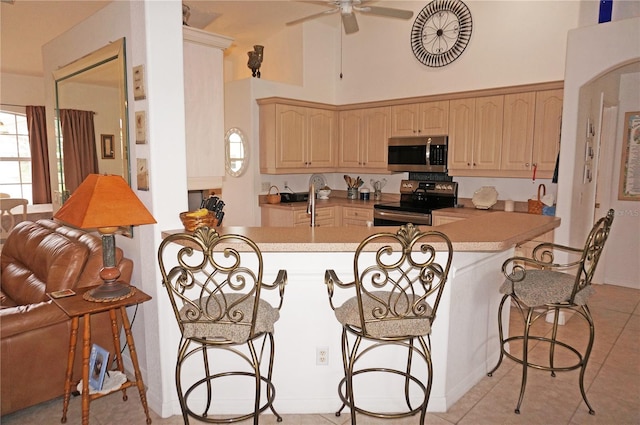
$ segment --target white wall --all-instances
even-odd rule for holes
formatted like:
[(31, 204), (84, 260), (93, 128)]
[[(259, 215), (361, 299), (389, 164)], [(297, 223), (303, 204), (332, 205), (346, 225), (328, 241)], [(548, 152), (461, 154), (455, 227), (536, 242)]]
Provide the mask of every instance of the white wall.
[[(137, 158), (147, 158), (150, 175), (150, 191), (136, 191), (137, 195), (154, 215), (159, 224), (135, 227), (133, 239), (118, 237), (117, 244), (134, 263), (132, 283), (153, 297), (153, 301), (146, 303), (138, 310), (133, 330), (143, 377), (148, 388), (147, 397), (151, 408), (162, 415), (172, 414), (175, 395), (173, 376), (175, 360), (164, 347), (162, 329), (176, 324), (161, 287), (155, 252), (161, 240), (160, 230), (182, 227), (177, 213), (187, 208), (185, 136), (184, 127), (184, 92), (182, 84), (175, 84), (183, 81), (182, 59), (182, 41), (181, 4), (176, 2), (146, 0), (127, 2), (113, 2), (86, 20), (46, 45), (43, 49), (46, 94), (47, 120), (53, 123), (54, 87), (51, 75), (53, 70), (101, 47), (114, 39), (125, 37), (127, 45), (127, 67), (128, 81), (132, 82), (132, 67), (139, 65), (145, 65), (146, 99), (135, 101), (131, 88), (128, 93), (129, 115), (129, 135), (135, 135), (134, 119), (135, 111), (143, 110), (147, 111), (148, 143), (143, 145), (131, 144), (132, 187), (136, 188), (135, 167)], [(50, 131), (50, 144), (53, 136)]]
[[(564, 95), (564, 104), (561, 151), (561, 166), (559, 172), (557, 215), (562, 218), (563, 224), (555, 232), (556, 241), (567, 245), (581, 246), (595, 218), (594, 207), (596, 196), (596, 178), (590, 183), (583, 183), (582, 172), (586, 123), (588, 116), (600, 117), (593, 112), (598, 110), (603, 90), (610, 92), (605, 95), (608, 99), (619, 97), (619, 121), (616, 139), (621, 146), (622, 140), (622, 126), (620, 115), (631, 108), (637, 107), (640, 91), (634, 76), (622, 81), (614, 91), (606, 84), (598, 84), (599, 80), (626, 64), (640, 61), (640, 17), (623, 20), (574, 30), (569, 35)], [(638, 235), (637, 203), (616, 201), (619, 170), (619, 165), (603, 164), (614, 170), (607, 185), (597, 190), (614, 194), (607, 203), (618, 210), (610, 240), (607, 244), (604, 280), (608, 283), (639, 287), (637, 259), (640, 255)], [(614, 164), (620, 161), (621, 149), (619, 145), (613, 157)], [(601, 130), (596, 128), (596, 135)]]
[[(43, 105), (45, 101), (45, 87), (42, 78), (30, 76), (14, 74), (2, 73), (0, 77), (0, 90), (2, 102), (2, 109), (5, 110), (24, 113), (25, 111), (23, 106), (32, 105)], [(4, 104), (23, 105), (17, 108), (6, 105)]]

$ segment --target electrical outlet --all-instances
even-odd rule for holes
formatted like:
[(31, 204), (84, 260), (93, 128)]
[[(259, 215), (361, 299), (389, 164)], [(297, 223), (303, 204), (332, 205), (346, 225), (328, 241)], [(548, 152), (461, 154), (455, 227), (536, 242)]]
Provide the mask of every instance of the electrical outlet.
[(316, 364), (325, 366), (328, 365), (328, 347), (317, 347), (316, 350)]
[(262, 182), (261, 185), (261, 191), (264, 192), (268, 192), (270, 188), (270, 182)]

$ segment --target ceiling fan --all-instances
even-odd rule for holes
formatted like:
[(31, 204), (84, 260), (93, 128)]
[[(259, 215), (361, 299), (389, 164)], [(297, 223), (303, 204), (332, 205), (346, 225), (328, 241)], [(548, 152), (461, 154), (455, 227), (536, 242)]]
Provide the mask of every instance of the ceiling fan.
[(331, 9), (304, 17), (293, 21), (287, 22), (286, 25), (290, 26), (312, 19), (333, 13), (340, 12), (343, 26), (346, 34), (356, 33), (359, 29), (355, 12), (386, 17), (405, 19), (410, 19), (413, 15), (412, 11), (399, 9), (366, 5), (372, 0), (328, 0), (324, 1), (308, 1), (308, 3), (320, 4), (326, 6), (331, 6)]

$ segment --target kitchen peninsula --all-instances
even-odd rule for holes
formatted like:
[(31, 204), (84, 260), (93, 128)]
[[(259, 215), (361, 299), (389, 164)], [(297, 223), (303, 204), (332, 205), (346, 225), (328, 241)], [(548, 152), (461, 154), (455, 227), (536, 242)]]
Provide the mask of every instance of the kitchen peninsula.
[[(254, 240), (263, 252), (265, 269), (264, 282), (272, 282), (279, 269), (287, 269), (288, 277), (283, 306), (275, 329), (276, 349), (273, 377), (276, 388), (275, 408), (282, 413), (324, 413), (336, 411), (340, 404), (336, 389), (343, 373), (340, 352), (341, 329), (329, 305), (324, 279), (325, 269), (333, 269), (344, 282), (353, 280), (353, 253), (362, 239), (373, 233), (383, 231), (396, 232), (398, 227), (300, 227), (296, 228), (270, 227), (221, 227), (218, 232), (243, 234)], [(452, 240), (454, 251), (452, 268), (431, 337), (434, 377), (428, 411), (444, 412), (484, 376), (494, 364), (499, 353), (497, 315), (500, 296), (498, 289), (504, 279), (501, 273), (501, 265), (513, 252), (516, 244), (550, 231), (559, 226), (561, 220), (555, 217), (496, 211), (436, 227)], [(379, 408), (392, 410), (405, 401), (401, 395), (388, 393), (388, 385), (362, 387), (359, 392), (364, 404), (375, 405)], [(230, 413), (248, 401), (229, 396), (223, 403)], [(319, 347), (328, 350), (329, 365), (316, 365), (316, 352)], [(179, 333), (173, 327), (167, 340), (172, 350), (178, 345)], [(339, 304), (355, 293), (337, 290), (335, 301)], [(385, 361), (393, 361), (397, 356), (390, 355)], [(274, 294), (262, 291), (267, 299)], [(165, 231), (163, 236), (181, 231)]]

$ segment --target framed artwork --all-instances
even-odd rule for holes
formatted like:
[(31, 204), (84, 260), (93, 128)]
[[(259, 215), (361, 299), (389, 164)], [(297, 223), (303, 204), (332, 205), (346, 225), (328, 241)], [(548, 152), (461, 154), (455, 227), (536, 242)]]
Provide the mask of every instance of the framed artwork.
[(101, 134), (101, 145), (102, 159), (115, 159), (114, 142), (114, 135), (106, 134)]
[(102, 389), (108, 364), (109, 352), (103, 348), (96, 344), (93, 344), (90, 355), (89, 364), (89, 386), (93, 389), (98, 391)]
[(625, 115), (621, 165), (618, 198), (619, 200), (634, 201), (640, 201), (640, 111), (628, 112)]
[(135, 130), (136, 128), (135, 136), (136, 144), (146, 144), (146, 111), (137, 111), (135, 114)]

